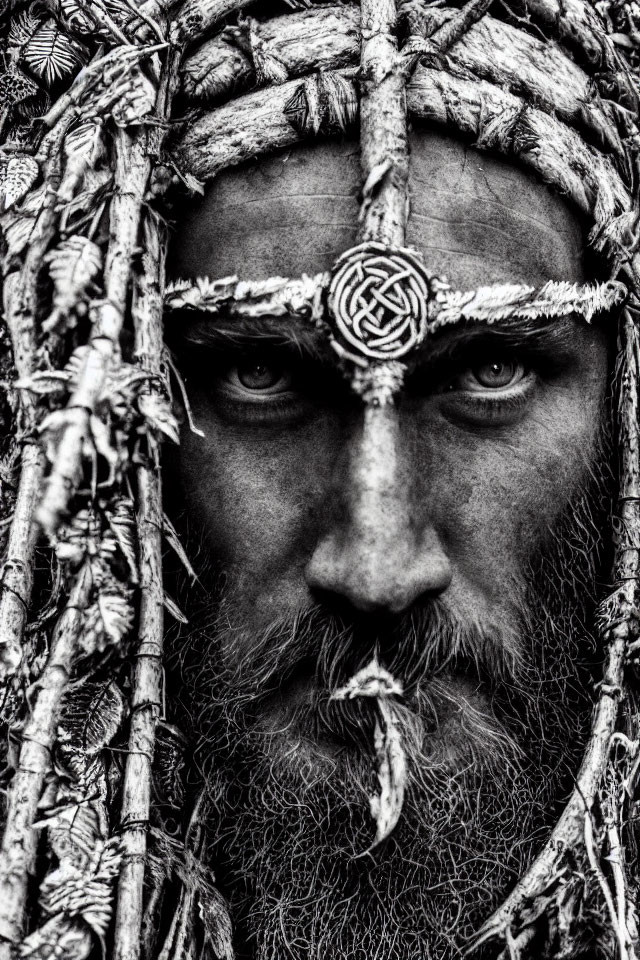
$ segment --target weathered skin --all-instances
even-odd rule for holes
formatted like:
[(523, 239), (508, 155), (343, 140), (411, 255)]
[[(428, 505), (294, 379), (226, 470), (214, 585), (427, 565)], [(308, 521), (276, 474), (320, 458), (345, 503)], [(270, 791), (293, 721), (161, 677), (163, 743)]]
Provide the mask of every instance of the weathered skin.
[[(250, 633), (313, 602), (359, 611), (400, 612), (440, 595), (452, 610), (486, 621), (508, 615), (511, 586), (575, 492), (593, 458), (607, 373), (607, 336), (602, 329), (560, 320), (533, 362), (525, 356), (518, 373), (519, 351), (506, 354), (478, 327), (470, 350), (439, 372), (421, 370), (390, 412), (367, 411), (344, 391), (338, 378), (325, 380), (325, 392), (307, 389), (311, 374), (302, 374), (302, 390), (284, 386), (288, 405), (277, 408), (277, 375), (268, 396), (245, 388), (232, 367), (220, 375), (187, 381), (196, 421), (205, 434), (204, 440), (184, 429), (180, 462), (188, 504), (225, 571), (230, 595), (227, 655), (239, 657)], [(422, 251), (428, 268), (463, 289), (504, 281), (541, 284), (550, 279), (582, 280), (582, 231), (575, 215), (543, 186), (504, 162), (474, 153), (451, 139), (417, 131), (412, 135), (411, 210), (407, 242)], [(326, 143), (256, 163), (220, 177), (174, 238), (173, 275), (219, 277), (234, 273), (248, 279), (323, 271), (355, 241), (359, 179), (357, 152), (353, 145)], [(481, 386), (473, 371), (473, 360), (490, 365), (493, 357), (516, 364), (514, 382), (499, 388)], [(273, 723), (286, 708), (287, 690), (273, 705)], [(448, 332), (437, 343), (453, 345), (457, 334)]]

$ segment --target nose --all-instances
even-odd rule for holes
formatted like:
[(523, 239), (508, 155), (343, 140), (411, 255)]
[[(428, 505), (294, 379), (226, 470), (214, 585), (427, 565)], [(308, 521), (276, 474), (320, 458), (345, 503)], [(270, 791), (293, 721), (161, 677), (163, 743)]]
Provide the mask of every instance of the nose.
[(337, 467), (336, 488), (332, 495), (334, 499), (327, 509), (328, 523), (320, 537), (306, 569), (307, 583), (312, 591), (330, 595), (364, 612), (384, 611), (398, 613), (409, 608), (423, 595), (437, 596), (447, 588), (451, 580), (451, 566), (429, 517), (428, 503), (418, 502), (415, 479), (416, 467), (403, 449), (398, 410), (391, 406), (365, 408), (360, 432), (350, 439)]

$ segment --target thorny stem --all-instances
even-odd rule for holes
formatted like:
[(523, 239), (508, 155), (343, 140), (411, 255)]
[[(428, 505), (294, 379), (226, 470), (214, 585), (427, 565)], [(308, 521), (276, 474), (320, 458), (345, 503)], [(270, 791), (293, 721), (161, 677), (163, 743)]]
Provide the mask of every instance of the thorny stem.
[(56, 737), (59, 714), (74, 659), (77, 643), (92, 584), (90, 570), (86, 566), (76, 578), (66, 606), (56, 625), (47, 662), (32, 694), (35, 699), (23, 732), (19, 763), (8, 790), (8, 815), (0, 855), (0, 960), (10, 960), (13, 947), (22, 937), (26, 901), (28, 876), (33, 867), (36, 837), (33, 825), (45, 778), (51, 763), (51, 751)]

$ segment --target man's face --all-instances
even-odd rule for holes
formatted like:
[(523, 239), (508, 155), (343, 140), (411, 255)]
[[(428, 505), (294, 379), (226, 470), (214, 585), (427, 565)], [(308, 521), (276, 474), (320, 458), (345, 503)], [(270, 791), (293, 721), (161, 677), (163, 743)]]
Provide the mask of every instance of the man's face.
[[(199, 757), (217, 813), (217, 855), (247, 939), (259, 955), (322, 956), (331, 947), (341, 956), (446, 956), (489, 910), (530, 858), (574, 773), (588, 715), (583, 668), (591, 655), (578, 636), (594, 580), (590, 515), (601, 507), (598, 460), (608, 365), (607, 332), (574, 319), (529, 323), (507, 333), (500, 325), (443, 331), (410, 375), (395, 405), (383, 414), (365, 410), (336, 368), (330, 352), (300, 319), (279, 322), (276, 337), (262, 324), (199, 318), (177, 332), (192, 344), (178, 350), (199, 436), (185, 425), (179, 459), (190, 541), (199, 545), (207, 593), (203, 610), (193, 610), (185, 673)], [(411, 199), (407, 244), (421, 251), (427, 268), (463, 291), (496, 282), (541, 285), (549, 280), (583, 281), (581, 229), (564, 204), (524, 173), (445, 138), (417, 131), (412, 138)], [(359, 179), (357, 147), (324, 143), (223, 175), (179, 226), (170, 267), (175, 276), (264, 278), (325, 271), (356, 240)], [(376, 790), (372, 707), (334, 704), (329, 695), (375, 655), (404, 687), (400, 727), (410, 766), (406, 808), (392, 839), (363, 858), (375, 834), (366, 799)], [(575, 556), (557, 543), (574, 537)]]

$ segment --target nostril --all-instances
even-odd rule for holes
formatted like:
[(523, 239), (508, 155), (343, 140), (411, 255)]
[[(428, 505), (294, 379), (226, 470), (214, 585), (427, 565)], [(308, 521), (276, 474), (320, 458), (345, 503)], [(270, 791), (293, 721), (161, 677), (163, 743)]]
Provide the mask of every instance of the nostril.
[(431, 537), (431, 544), (415, 550), (406, 542), (376, 553), (359, 549), (357, 539), (340, 543), (332, 539), (319, 545), (308, 565), (306, 573), (308, 585), (313, 594), (333, 607), (355, 609), (362, 613), (385, 613), (398, 614), (407, 610), (420, 599), (437, 597), (448, 588), (452, 577), (451, 566), (438, 541)]

